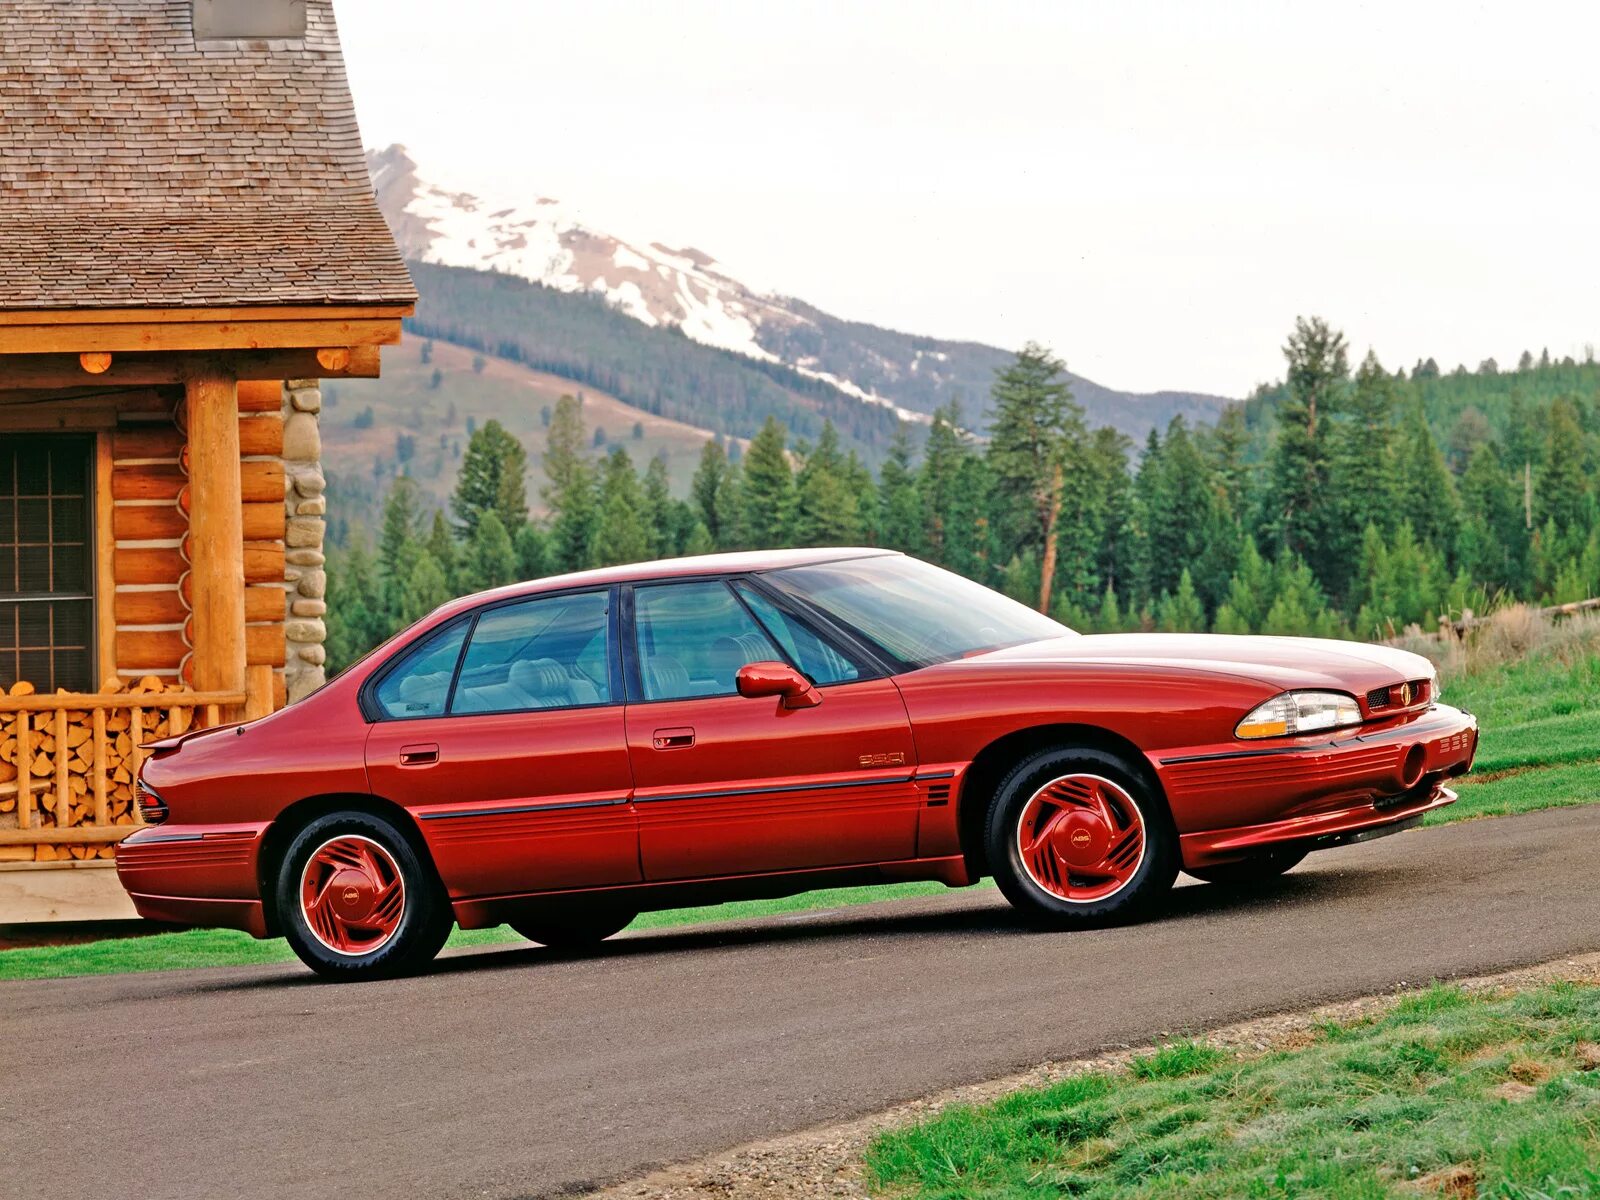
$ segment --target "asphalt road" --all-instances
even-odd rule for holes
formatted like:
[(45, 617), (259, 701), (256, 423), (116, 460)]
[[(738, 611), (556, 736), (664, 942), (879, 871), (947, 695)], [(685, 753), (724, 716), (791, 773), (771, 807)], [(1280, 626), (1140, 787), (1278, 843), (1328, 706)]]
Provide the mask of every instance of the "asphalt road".
[(1136, 927), (1067, 935), (1024, 932), (992, 889), (756, 922), (622, 936), (590, 959), (561, 959), (537, 947), (459, 953), (421, 979), (360, 985), (321, 985), (296, 965), (0, 984), (0, 1190), (10, 1197), (495, 1197), (560, 1195), (757, 1138), (870, 1111), (951, 1085), (1002, 1075), (1039, 1062), (1416, 982), (1507, 968), (1600, 949), (1600, 805), (1420, 831), (1315, 856), (1269, 890), (1249, 896), (1203, 885), (1176, 889), (1164, 918)]

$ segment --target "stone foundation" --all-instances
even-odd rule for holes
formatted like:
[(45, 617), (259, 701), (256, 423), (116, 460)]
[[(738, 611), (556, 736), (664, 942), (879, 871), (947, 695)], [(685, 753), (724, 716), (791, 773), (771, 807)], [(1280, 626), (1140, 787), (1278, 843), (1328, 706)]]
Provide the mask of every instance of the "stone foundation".
[(287, 515), (285, 580), (288, 585), (285, 622), (286, 652), (285, 679), (287, 698), (291, 703), (325, 683), (326, 581), (324, 545), (326, 501), (326, 481), (322, 471), (319, 417), (322, 402), (318, 380), (288, 380), (284, 389), (284, 422), (283, 459), (286, 476), (285, 502)]

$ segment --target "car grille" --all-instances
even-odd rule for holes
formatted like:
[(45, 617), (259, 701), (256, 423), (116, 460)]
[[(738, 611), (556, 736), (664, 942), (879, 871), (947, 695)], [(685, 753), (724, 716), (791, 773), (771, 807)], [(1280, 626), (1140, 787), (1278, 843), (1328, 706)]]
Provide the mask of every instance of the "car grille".
[(1373, 689), (1366, 696), (1367, 708), (1371, 713), (1389, 709), (1401, 709), (1421, 706), (1431, 701), (1429, 680), (1414, 680), (1407, 683)]

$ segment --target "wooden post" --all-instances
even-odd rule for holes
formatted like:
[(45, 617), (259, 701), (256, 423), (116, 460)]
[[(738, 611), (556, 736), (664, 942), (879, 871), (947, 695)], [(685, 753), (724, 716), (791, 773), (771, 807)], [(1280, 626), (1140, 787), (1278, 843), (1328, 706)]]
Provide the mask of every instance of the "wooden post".
[(191, 502), (189, 542), (194, 624), (194, 687), (200, 691), (244, 692), (246, 679), (245, 610), (239, 424), (236, 380), (219, 370), (191, 376), (186, 385), (186, 400)]
[(247, 681), (244, 720), (255, 720), (270, 714), (274, 708), (273, 669), (271, 665), (260, 664), (247, 666)]

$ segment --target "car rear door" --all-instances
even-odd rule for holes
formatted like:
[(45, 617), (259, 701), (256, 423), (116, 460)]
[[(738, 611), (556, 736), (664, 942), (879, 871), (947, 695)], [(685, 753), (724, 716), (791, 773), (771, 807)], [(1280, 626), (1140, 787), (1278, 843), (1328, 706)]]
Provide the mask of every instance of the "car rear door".
[(371, 789), (411, 809), (452, 896), (480, 896), (636, 882), (640, 877), (622, 697), (615, 588), (521, 598), (482, 609), (438, 632), (369, 685), (365, 700), (376, 721), (367, 739), (366, 760)]
[[(630, 688), (626, 722), (644, 877), (654, 881), (873, 863), (914, 857), (918, 814), (914, 747), (904, 703), (891, 680), (873, 676), (868, 664), (744, 583), (713, 579), (634, 585), (625, 596), (625, 660)], [(735, 674), (747, 662), (787, 661), (809, 677), (823, 699), (813, 707), (789, 709), (776, 697), (746, 698), (736, 694)]]

